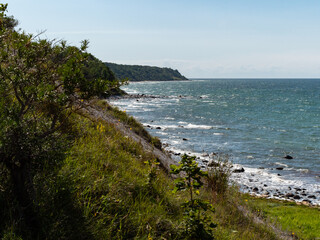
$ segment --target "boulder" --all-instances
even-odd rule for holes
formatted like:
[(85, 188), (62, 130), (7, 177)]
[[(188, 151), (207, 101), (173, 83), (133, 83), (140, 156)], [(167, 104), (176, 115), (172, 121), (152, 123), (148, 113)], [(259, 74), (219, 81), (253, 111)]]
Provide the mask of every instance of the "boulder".
[(289, 155), (287, 155), (282, 158), (289, 159), (293, 159), (293, 157)]
[(294, 194), (290, 193), (288, 193), (284, 196), (287, 198), (291, 198), (294, 197)]
[(276, 170), (283, 170), (285, 168), (281, 167), (277, 167)]
[(316, 196), (314, 195), (309, 195), (308, 198), (311, 199), (316, 199)]
[(293, 198), (294, 199), (298, 200), (302, 198), (298, 195), (294, 195)]
[(235, 169), (234, 168), (233, 173), (240, 173), (245, 172), (244, 168), (242, 167), (243, 168)]

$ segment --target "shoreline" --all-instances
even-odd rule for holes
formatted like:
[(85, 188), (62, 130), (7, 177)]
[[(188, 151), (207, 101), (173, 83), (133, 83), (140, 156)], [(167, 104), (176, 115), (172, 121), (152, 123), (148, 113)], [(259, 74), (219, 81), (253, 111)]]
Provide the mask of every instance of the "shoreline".
[[(295, 202), (298, 204), (308, 205), (309, 206), (320, 207), (320, 189), (317, 191), (309, 191), (302, 184), (298, 184), (298, 180), (294, 183), (284, 183), (284, 180), (280, 178), (284, 168), (281, 166), (278, 167), (279, 171), (275, 172), (270, 171), (270, 169), (260, 168), (252, 168), (238, 164), (233, 164), (235, 170), (242, 170), (232, 174), (231, 179), (239, 185), (239, 189), (242, 193), (246, 193), (260, 198), (273, 199), (283, 201)], [(165, 151), (169, 152), (172, 159), (178, 162), (179, 156), (184, 153), (191, 155), (195, 155), (200, 165), (204, 166), (211, 160), (208, 153), (198, 153), (186, 150), (176, 149), (174, 145), (170, 145), (167, 143), (163, 143)], [(151, 99), (158, 98), (171, 98), (167, 96), (159, 96), (140, 94), (128, 94), (124, 96), (116, 96), (107, 100), (116, 101), (120, 99), (136, 99), (136, 102), (143, 98), (147, 98)], [(149, 126), (152, 124), (143, 123), (144, 128), (151, 134), (155, 135), (149, 130), (153, 129), (164, 130), (162, 126)], [(264, 182), (259, 181), (263, 177)], [(161, 136), (158, 136), (162, 142)], [(180, 98), (184, 96), (176, 96)], [(282, 185), (278, 184), (282, 183)]]
[[(312, 201), (319, 199), (314, 194), (306, 192), (306, 189), (293, 186), (289, 186), (287, 190), (283, 189), (281, 191), (278, 189), (268, 189), (268, 186), (259, 184), (255, 184), (254, 181), (250, 181), (254, 176), (252, 176), (252, 168), (245, 167), (239, 164), (231, 164), (232, 173), (230, 179), (231, 180), (230, 184), (234, 183), (239, 187), (239, 191), (245, 194), (246, 193), (257, 198), (272, 199), (280, 201), (294, 202), (299, 205), (303, 205), (320, 208), (320, 201), (318, 202)], [(168, 146), (164, 149), (170, 153), (172, 158), (177, 161), (180, 156), (184, 154), (195, 156), (197, 161), (201, 165), (204, 170), (207, 169), (211, 162), (215, 162), (214, 158), (209, 157), (214, 156), (221, 155), (214, 153), (214, 155), (206, 153), (196, 153), (188, 151), (175, 151)], [(250, 185), (246, 185), (246, 180), (248, 180), (248, 175), (252, 177), (248, 181), (254, 183)]]

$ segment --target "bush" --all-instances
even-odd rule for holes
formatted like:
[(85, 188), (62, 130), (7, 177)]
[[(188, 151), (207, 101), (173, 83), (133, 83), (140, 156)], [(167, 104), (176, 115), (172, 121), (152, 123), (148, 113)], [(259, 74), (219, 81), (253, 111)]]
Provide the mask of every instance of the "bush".
[(231, 173), (231, 169), (232, 165), (229, 161), (229, 156), (227, 155), (217, 154), (219, 155), (215, 155), (214, 159), (208, 164), (207, 188), (213, 192), (214, 196), (216, 199), (216, 195), (224, 195), (227, 191), (229, 187), (229, 180)]

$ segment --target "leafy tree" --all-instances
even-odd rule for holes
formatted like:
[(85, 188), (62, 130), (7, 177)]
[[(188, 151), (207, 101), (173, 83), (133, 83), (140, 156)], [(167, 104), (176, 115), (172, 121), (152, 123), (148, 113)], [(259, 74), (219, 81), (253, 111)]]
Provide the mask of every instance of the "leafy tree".
[(182, 206), (185, 210), (186, 227), (185, 231), (186, 235), (189, 239), (213, 239), (213, 229), (217, 226), (211, 220), (209, 216), (205, 213), (208, 211), (214, 212), (213, 206), (209, 202), (195, 197), (200, 194), (199, 190), (203, 185), (202, 178), (207, 176), (207, 172), (202, 171), (196, 162), (194, 156), (189, 156), (185, 154), (181, 157), (180, 166), (172, 165), (171, 164), (172, 174), (178, 174), (181, 176), (175, 180), (175, 187), (173, 191), (175, 193), (178, 191), (183, 191), (185, 190), (189, 192), (190, 199), (183, 204)]
[(157, 81), (180, 80), (187, 80), (187, 78), (183, 76), (176, 70), (175, 70), (168, 68), (163, 68), (147, 66), (131, 65), (125, 65), (110, 63), (105, 63), (115, 74), (118, 78), (122, 79), (127, 78), (131, 81)]
[(25, 223), (30, 230), (38, 228), (39, 222), (37, 222), (35, 206), (36, 201), (33, 182), (34, 176), (45, 167), (57, 165), (63, 158), (63, 154), (73, 135), (65, 134), (70, 131), (70, 117), (73, 110), (79, 107), (82, 100), (103, 94), (113, 88), (118, 88), (120, 84), (107, 67), (94, 69), (93, 65), (99, 61), (86, 52), (88, 41), (83, 41), (81, 47), (68, 46), (64, 41), (58, 42), (42, 39), (37, 36), (14, 30), (17, 22), (14, 18), (6, 15), (7, 4), (0, 4), (0, 120), (0, 165), (5, 166), (10, 175), (13, 195), (19, 207), (17, 215), (20, 223)]

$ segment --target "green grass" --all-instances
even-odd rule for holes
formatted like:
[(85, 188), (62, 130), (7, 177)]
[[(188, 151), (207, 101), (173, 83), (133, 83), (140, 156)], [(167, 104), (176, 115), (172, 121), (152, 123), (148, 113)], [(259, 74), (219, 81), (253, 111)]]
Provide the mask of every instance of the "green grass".
[(298, 236), (299, 239), (320, 239), (320, 208), (313, 208), (306, 206), (302, 205), (298, 205), (293, 202), (289, 202), (266, 199), (256, 198), (252, 198), (247, 195), (243, 196), (248, 200), (247, 203), (253, 210), (262, 216), (270, 219), (274, 222), (281, 226), (283, 230), (287, 231), (293, 235)]
[(125, 111), (122, 111), (115, 107), (110, 106), (105, 100), (98, 100), (93, 103), (97, 106), (100, 106), (103, 110), (107, 111), (107, 113), (111, 115), (115, 118), (119, 120), (123, 123), (134, 132), (152, 144), (157, 148), (160, 149), (162, 148), (162, 144), (159, 138), (150, 135), (145, 129), (141, 123), (137, 121), (131, 116), (127, 115)]
[(139, 239), (146, 239), (151, 236), (159, 238), (162, 237), (173, 239), (177, 238), (179, 230), (177, 221), (182, 214), (179, 207), (179, 203), (171, 194), (171, 182), (159, 168), (158, 173), (158, 178), (152, 185), (148, 184), (148, 178), (149, 168), (144, 162), (153, 157), (153, 156), (143, 151), (141, 147), (136, 143), (123, 136), (110, 125), (101, 123), (98, 124), (87, 122), (86, 125), (87, 132), (85, 136), (78, 139), (71, 150), (65, 165), (60, 172), (61, 176), (67, 176), (74, 189), (75, 199), (77, 199), (77, 203), (83, 211), (89, 230), (96, 239), (129, 239), (135, 237)]
[[(105, 122), (93, 121), (83, 116), (75, 115), (73, 119), (73, 127), (78, 133), (72, 146), (66, 154), (66, 159), (54, 169), (49, 168), (34, 178), (35, 190), (35, 208), (41, 223), (38, 239), (188, 239), (183, 234), (183, 210), (180, 205), (187, 200), (188, 196), (184, 192), (177, 194), (172, 193), (174, 186), (172, 178), (167, 175), (165, 171), (158, 167), (156, 177), (150, 182), (151, 167), (146, 162), (155, 157), (149, 152), (145, 152), (139, 144), (122, 135), (112, 124)], [(272, 230), (265, 226), (254, 222), (252, 218), (255, 214), (265, 218), (269, 218), (278, 223), (286, 230), (292, 231), (302, 239), (314, 239), (319, 233), (319, 210), (295, 205), (267, 200), (257, 199), (239, 193), (236, 188), (223, 189), (220, 194), (204, 188), (200, 193), (200, 198), (211, 201), (216, 211), (209, 216), (219, 225), (214, 231), (215, 239), (278, 239)], [(1, 176), (0, 189), (0, 211), (4, 225), (0, 226), (0, 239), (21, 239), (20, 231), (16, 227), (14, 216), (15, 212), (15, 202), (8, 202), (10, 191), (6, 187), (10, 177), (5, 174), (5, 169), (0, 165)], [(112, 108), (108, 109), (131, 129), (137, 121), (131, 122), (124, 112)], [(246, 217), (238, 206), (243, 206), (250, 212)]]

